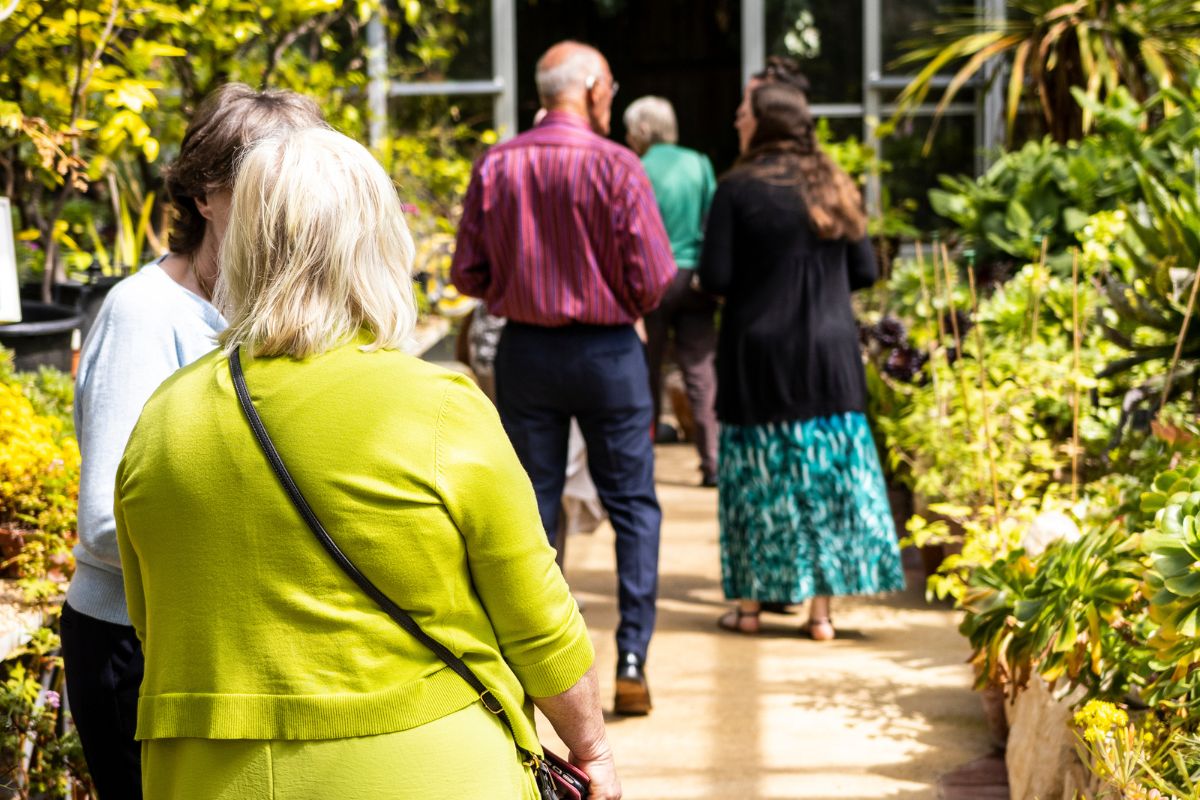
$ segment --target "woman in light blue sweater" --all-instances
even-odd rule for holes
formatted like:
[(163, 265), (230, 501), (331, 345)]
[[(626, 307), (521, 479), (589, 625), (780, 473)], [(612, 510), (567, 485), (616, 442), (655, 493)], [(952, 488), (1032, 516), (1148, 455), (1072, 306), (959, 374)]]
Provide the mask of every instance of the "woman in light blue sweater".
[(176, 160), (167, 171), (166, 187), (177, 217), (170, 238), (171, 251), (116, 286), (106, 300), (85, 343), (77, 374), (75, 416), (82, 461), (75, 572), (62, 613), (62, 640), (71, 712), (83, 743), (84, 754), (101, 800), (141, 798), (140, 744), (134, 740), (138, 696), (143, 670), (142, 654), (127, 612), (113, 511), (114, 480), (125, 445), (147, 399), (172, 373), (212, 350), (225, 322), (209, 300), (218, 272), (217, 255), (227, 222), (236, 158), (247, 145), (268, 136), (325, 124), (319, 109), (311, 99), (285, 91), (256, 92), (243, 84), (226, 84), (204, 100), (196, 110)]

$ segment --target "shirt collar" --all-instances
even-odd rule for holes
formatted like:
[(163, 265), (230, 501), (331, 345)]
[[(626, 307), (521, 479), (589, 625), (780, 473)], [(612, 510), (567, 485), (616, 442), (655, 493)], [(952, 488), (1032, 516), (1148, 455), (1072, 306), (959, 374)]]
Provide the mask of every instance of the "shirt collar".
[(591, 127), (587, 120), (582, 117), (570, 112), (557, 110), (548, 112), (537, 127), (541, 127), (551, 125), (563, 125), (591, 131)]

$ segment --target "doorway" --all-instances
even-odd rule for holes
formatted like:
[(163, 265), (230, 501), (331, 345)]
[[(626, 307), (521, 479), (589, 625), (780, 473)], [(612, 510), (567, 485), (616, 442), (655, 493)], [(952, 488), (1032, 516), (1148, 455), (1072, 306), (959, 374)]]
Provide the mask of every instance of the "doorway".
[(725, 171), (737, 156), (737, 138), (732, 124), (741, 95), (741, 57), (740, 2), (736, 0), (520, 0), (516, 3), (518, 124), (521, 130), (528, 129), (539, 106), (534, 80), (536, 61), (549, 46), (564, 39), (574, 39), (596, 46), (608, 60), (620, 90), (614, 102), (611, 139), (624, 143), (625, 132), (622, 117), (625, 109), (633, 100), (648, 94), (663, 96), (674, 104), (679, 125), (680, 144), (701, 151), (710, 157), (718, 173)]

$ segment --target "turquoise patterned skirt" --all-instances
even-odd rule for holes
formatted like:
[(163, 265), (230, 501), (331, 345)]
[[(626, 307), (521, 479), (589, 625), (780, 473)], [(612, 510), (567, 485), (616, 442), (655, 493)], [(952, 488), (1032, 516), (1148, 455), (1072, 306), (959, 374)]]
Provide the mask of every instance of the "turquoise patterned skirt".
[(722, 425), (720, 444), (719, 477), (720, 537), (724, 592), (728, 598), (795, 603), (814, 596), (868, 594), (904, 589), (904, 580), (894, 523), (875, 444), (864, 414), (846, 413), (801, 421), (752, 426)]

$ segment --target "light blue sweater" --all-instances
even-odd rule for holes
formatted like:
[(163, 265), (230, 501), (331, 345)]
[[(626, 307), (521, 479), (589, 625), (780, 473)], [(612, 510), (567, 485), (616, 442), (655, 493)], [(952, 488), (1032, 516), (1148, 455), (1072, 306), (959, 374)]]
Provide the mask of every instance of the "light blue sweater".
[(213, 305), (179, 285), (158, 266), (161, 258), (115, 286), (106, 299), (83, 348), (76, 380), (75, 420), (82, 461), (78, 522), (79, 542), (74, 549), (77, 568), (66, 599), (78, 612), (114, 624), (129, 625), (113, 510), (115, 476), (129, 437), (144, 405), (159, 385), (176, 371), (215, 348), (215, 337), (227, 324)]

